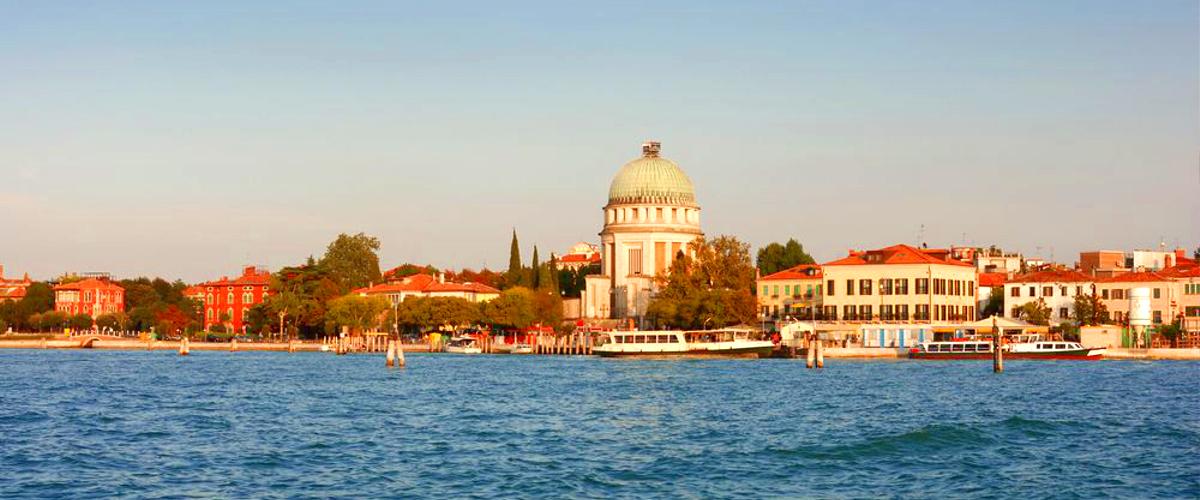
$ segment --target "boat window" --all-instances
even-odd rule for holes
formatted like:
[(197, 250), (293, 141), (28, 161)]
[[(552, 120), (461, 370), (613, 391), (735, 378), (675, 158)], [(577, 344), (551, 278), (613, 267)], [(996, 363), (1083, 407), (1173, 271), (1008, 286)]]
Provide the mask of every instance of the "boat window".
[(670, 335), (669, 340), (670, 343), (679, 343), (679, 340), (677, 335)]
[(1067, 345), (1065, 344), (1056, 344), (1056, 348), (1061, 349), (1066, 349)]
[(645, 335), (636, 335), (634, 338), (634, 343), (644, 343), (646, 342)]
[(926, 351), (931, 352), (936, 352), (940, 351), (940, 345), (934, 344), (929, 344), (925, 346)]
[(951, 349), (952, 352), (961, 352), (965, 349), (964, 348), (962, 344), (952, 344)]

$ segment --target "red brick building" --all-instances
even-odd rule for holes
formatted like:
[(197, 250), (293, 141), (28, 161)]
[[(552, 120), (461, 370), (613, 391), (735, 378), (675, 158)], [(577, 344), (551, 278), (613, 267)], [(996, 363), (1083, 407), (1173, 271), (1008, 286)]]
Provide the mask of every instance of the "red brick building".
[(124, 288), (106, 278), (97, 278), (93, 277), (77, 281), (58, 285), (54, 287), (55, 299), (55, 310), (71, 315), (86, 314), (94, 319), (100, 315), (120, 312), (124, 312)]
[(265, 301), (269, 294), (270, 272), (253, 266), (245, 266), (242, 275), (233, 279), (224, 276), (219, 280), (202, 283), (190, 288), (185, 292), (189, 297), (198, 298), (203, 305), (204, 326), (207, 331), (211, 326), (222, 324), (222, 314), (228, 315), (227, 325), (231, 325), (234, 332), (245, 333), (246, 323), (246, 316), (250, 308)]

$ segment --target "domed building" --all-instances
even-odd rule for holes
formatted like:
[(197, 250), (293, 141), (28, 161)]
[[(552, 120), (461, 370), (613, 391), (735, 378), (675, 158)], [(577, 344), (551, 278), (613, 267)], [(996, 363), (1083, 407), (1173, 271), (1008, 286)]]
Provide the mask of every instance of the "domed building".
[(660, 142), (645, 142), (642, 148), (642, 156), (627, 163), (618, 172), (610, 185), (608, 202), (604, 208), (604, 226), (600, 233), (602, 274), (588, 276), (582, 298), (584, 317), (596, 319), (609, 318), (639, 318), (644, 315), (649, 299), (655, 288), (655, 277), (665, 273), (676, 256), (689, 251), (688, 244), (703, 235), (700, 226), (700, 208), (696, 201), (693, 183), (676, 163), (660, 156)]

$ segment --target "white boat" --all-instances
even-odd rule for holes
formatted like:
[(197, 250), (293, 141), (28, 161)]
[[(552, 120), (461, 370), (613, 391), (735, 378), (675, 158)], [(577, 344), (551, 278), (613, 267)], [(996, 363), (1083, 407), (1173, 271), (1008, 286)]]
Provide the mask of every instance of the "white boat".
[(618, 331), (601, 333), (602, 342), (593, 348), (593, 353), (604, 357), (768, 357), (773, 349), (773, 343), (768, 340), (756, 340), (751, 338), (751, 332), (747, 330), (708, 330), (704, 331)]
[(469, 354), (480, 354), (482, 351), (476, 338), (463, 336), (461, 337), (452, 337), (445, 346), (444, 351), (448, 353)]
[[(1043, 340), (1036, 334), (1023, 334), (1005, 338), (1000, 350), (1006, 359), (1079, 360), (1100, 360), (1106, 348), (1087, 348), (1076, 342)], [(972, 339), (932, 342), (925, 342), (910, 351), (910, 358), (917, 359), (991, 359), (993, 351), (991, 338), (970, 338)]]
[(530, 344), (522, 343), (514, 344), (509, 353), (516, 354), (533, 354), (533, 349)]

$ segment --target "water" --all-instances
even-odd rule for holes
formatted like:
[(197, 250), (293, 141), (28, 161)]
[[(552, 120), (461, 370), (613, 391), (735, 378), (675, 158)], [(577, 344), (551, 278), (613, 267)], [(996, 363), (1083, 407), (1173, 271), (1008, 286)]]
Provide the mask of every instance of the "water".
[(568, 357), (409, 355), (409, 368), (387, 370), (382, 357), (317, 354), (197, 352), (185, 358), (169, 352), (43, 351), (0, 350), (0, 497), (297, 497), (548, 497), (989, 497), (1200, 497), (1200, 402), (1196, 399), (1200, 362), (1008, 362), (1004, 375), (993, 375), (987, 362), (860, 362), (832, 359), (825, 371), (805, 371), (802, 361), (772, 360), (639, 361)]

